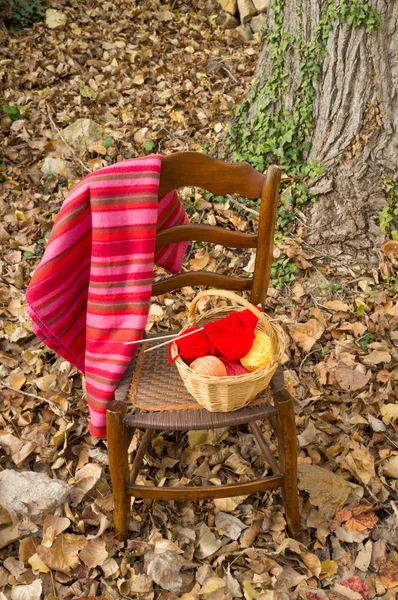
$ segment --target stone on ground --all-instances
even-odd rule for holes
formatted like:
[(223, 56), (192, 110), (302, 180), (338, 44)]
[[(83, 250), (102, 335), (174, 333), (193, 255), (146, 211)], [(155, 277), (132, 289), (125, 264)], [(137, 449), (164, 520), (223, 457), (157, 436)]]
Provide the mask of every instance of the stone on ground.
[(252, 0), (257, 12), (261, 13), (262, 12), (266, 12), (268, 8), (269, 4), (269, 0)]
[(61, 135), (57, 136), (59, 141), (62, 142), (63, 137), (70, 146), (80, 153), (84, 153), (96, 142), (101, 140), (106, 136), (101, 126), (91, 119), (79, 119), (62, 131), (62, 139)]
[(256, 8), (255, 8), (253, 3), (252, 0), (238, 0), (238, 7), (240, 15), (241, 22), (244, 24), (250, 20), (251, 18), (257, 14)]
[(217, 23), (221, 28), (226, 29), (232, 29), (236, 28), (239, 24), (238, 20), (233, 16), (230, 13), (224, 12), (217, 17)]
[(21, 511), (27, 513), (27, 509), (24, 503), (36, 502), (41, 499), (54, 499), (58, 506), (65, 502), (69, 494), (69, 486), (63, 481), (51, 478), (47, 475), (43, 473), (33, 472), (28, 471), (24, 472), (18, 472), (11, 469), (6, 469), (0, 473), (0, 504), (6, 508), (9, 512)]
[(244, 41), (252, 41), (253, 39), (253, 33), (249, 23), (244, 24), (246, 25), (241, 25), (236, 29)]
[(250, 24), (253, 31), (254, 32), (260, 32), (267, 23), (267, 18), (264, 14), (260, 14), (258, 15), (252, 19)]
[(237, 10), (237, 0), (218, 0), (218, 2), (224, 11), (231, 14), (231, 15), (235, 15), (235, 14)]

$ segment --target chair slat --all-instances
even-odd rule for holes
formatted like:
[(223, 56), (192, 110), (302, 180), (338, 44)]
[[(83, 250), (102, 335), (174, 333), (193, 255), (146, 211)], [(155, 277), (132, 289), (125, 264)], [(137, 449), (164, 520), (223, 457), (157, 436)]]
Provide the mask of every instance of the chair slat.
[(150, 498), (168, 501), (173, 500), (177, 500), (181, 501), (231, 497), (238, 496), (244, 496), (271, 489), (274, 489), (281, 486), (283, 479), (282, 475), (278, 476), (271, 476), (239, 484), (231, 484), (219, 486), (199, 486), (191, 488), (187, 487), (154, 487), (139, 485), (131, 485), (127, 487), (127, 491), (128, 495), (138, 498)]
[(166, 410), (162, 412), (145, 412), (137, 411), (126, 416), (125, 422), (129, 427), (138, 428), (146, 428), (154, 430), (173, 430), (178, 431), (214, 429), (240, 425), (271, 418), (277, 415), (277, 410), (267, 402), (259, 405), (251, 405), (235, 411), (226, 413), (212, 413), (200, 408), (193, 410)]
[(183, 152), (164, 156), (162, 166), (159, 193), (160, 198), (168, 192), (179, 187), (198, 187), (206, 190), (216, 195), (235, 194), (250, 198), (260, 198), (265, 177), (247, 163), (226, 163), (200, 153), (192, 152)]
[(253, 280), (249, 278), (243, 278), (231, 277), (211, 272), (197, 271), (199, 272), (189, 272), (175, 275), (164, 280), (153, 284), (152, 291), (153, 296), (161, 295), (187, 286), (201, 286), (218, 288), (226, 290), (244, 291), (252, 289)]
[(157, 234), (156, 241), (156, 250), (166, 245), (173, 243), (187, 241), (192, 241), (207, 242), (221, 245), (232, 248), (257, 248), (257, 236), (253, 234), (242, 233), (208, 225), (194, 224), (188, 224), (171, 227)]

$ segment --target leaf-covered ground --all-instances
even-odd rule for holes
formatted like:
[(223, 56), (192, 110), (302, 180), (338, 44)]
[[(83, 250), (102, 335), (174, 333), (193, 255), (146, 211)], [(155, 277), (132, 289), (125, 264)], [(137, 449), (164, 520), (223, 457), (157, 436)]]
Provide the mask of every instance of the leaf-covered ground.
[[(254, 72), (260, 42), (243, 44), (235, 34), (221, 31), (205, 10), (205, 2), (115, 1), (57, 1), (50, 3), (65, 24), (53, 30), (49, 21), (10, 35), (1, 47), (0, 66), (5, 111), (1, 120), (0, 270), (1, 274), (0, 371), (3, 384), (0, 396), (0, 470), (35, 471), (63, 480), (71, 487), (70, 500), (55, 510), (51, 502), (30, 503), (14, 514), (0, 508), (0, 599), (78, 598), (82, 597), (205, 600), (240, 598), (264, 600), (395, 599), (398, 587), (398, 447), (397, 422), (398, 300), (384, 281), (393, 275), (396, 242), (388, 242), (379, 270), (343, 280), (327, 267), (313, 266), (303, 251), (306, 232), (303, 228), (275, 249), (275, 259), (283, 252), (303, 269), (289, 289), (271, 290), (267, 308), (280, 318), (290, 340), (286, 357), (287, 385), (295, 397), (299, 447), (300, 501), (304, 537), (303, 544), (288, 538), (279, 492), (212, 502), (184, 503), (134, 502), (128, 544), (115, 542), (112, 527), (112, 503), (105, 442), (87, 435), (87, 413), (81, 377), (70, 365), (43, 347), (33, 335), (25, 310), (24, 291), (42, 253), (55, 216), (70, 187), (87, 172), (114, 161), (152, 151), (200, 150), (221, 144), (224, 131)], [(265, 473), (269, 468), (248, 431), (230, 431), (159, 434), (153, 441), (139, 481), (163, 485), (237, 482)], [(256, 214), (235, 203), (210, 202), (201, 192), (185, 190), (184, 200), (192, 220), (250, 231), (256, 228)], [(196, 246), (188, 254), (186, 267), (242, 273), (254, 270), (251, 253)], [(155, 299), (147, 326), (153, 330), (182, 327), (194, 290), (186, 288), (180, 293)], [(82, 117), (101, 125), (103, 134), (89, 148), (71, 149), (60, 142), (60, 131)], [(134, 435), (132, 450), (139, 444), (140, 434)], [(263, 430), (274, 445), (267, 426)]]

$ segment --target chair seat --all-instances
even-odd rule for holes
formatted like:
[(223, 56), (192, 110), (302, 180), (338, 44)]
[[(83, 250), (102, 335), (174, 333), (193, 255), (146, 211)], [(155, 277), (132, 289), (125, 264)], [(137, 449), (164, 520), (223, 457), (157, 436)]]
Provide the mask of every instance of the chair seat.
[(198, 429), (209, 429), (242, 424), (277, 415), (275, 408), (267, 402), (271, 399), (270, 391), (266, 390), (254, 399), (250, 405), (236, 411), (224, 413), (214, 413), (202, 408), (189, 393), (186, 389), (175, 364), (169, 364), (168, 359), (168, 345), (149, 352), (143, 351), (150, 346), (150, 342), (141, 345), (119, 385), (115, 395), (116, 399), (123, 399), (129, 394), (135, 412), (126, 417), (126, 424), (132, 426), (153, 429), (171, 429), (175, 430)]

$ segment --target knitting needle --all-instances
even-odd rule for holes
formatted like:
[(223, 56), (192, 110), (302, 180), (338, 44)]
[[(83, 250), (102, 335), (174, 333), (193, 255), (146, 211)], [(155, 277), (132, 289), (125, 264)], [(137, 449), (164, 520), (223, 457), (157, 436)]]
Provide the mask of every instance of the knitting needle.
[(204, 327), (200, 327), (202, 328), (199, 328), (189, 332), (182, 335), (179, 335), (172, 340), (167, 341), (152, 347), (145, 350), (144, 353), (148, 352), (171, 343), (174, 341), (179, 341), (179, 340), (194, 334), (204, 329)]
[[(178, 336), (173, 340), (167, 341), (152, 347), (145, 350), (144, 353), (149, 352), (160, 347), (170, 344), (173, 341), (177, 341), (180, 339), (184, 339), (182, 338), (187, 337), (198, 331), (200, 331), (204, 329), (204, 327), (202, 327), (183, 335), (179, 336)], [(277, 318), (275, 319), (271, 319), (267, 322), (273, 322), (282, 320), (281, 318)]]
[(169, 335), (159, 336), (151, 338), (147, 338), (126, 342), (124, 342), (123, 345), (129, 345), (145, 343), (164, 339), (177, 337), (180, 334), (173, 334)]
[[(205, 328), (203, 327), (202, 327), (181, 336), (180, 336), (179, 332), (178, 334), (165, 335), (149, 338), (144, 338), (144, 339), (127, 342), (124, 342), (123, 345), (128, 345), (144, 343), (150, 342), (167, 339), (171, 338), (176, 339), (181, 339), (190, 335), (198, 331), (200, 331)], [(169, 341), (160, 345), (165, 345), (171, 341)], [(159, 346), (155, 346), (154, 348), (158, 347)]]
[[(140, 339), (134, 341), (124, 342), (123, 345), (135, 345), (139, 344), (144, 343), (161, 340), (173, 338), (179, 336), (179, 334), (173, 334), (169, 335), (164, 335), (156, 337)], [(256, 306), (261, 310), (261, 303)], [(197, 330), (201, 330), (204, 328), (201, 328)], [(185, 336), (180, 336), (183, 337)]]

